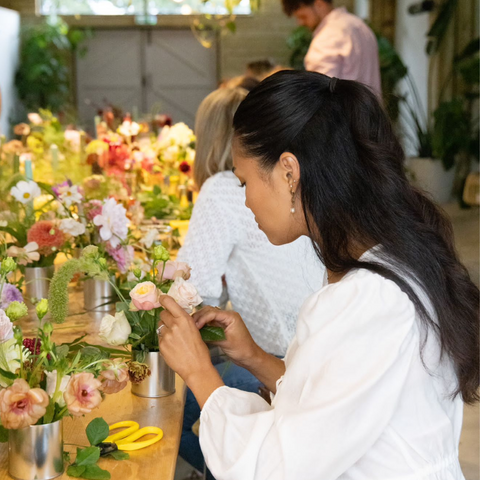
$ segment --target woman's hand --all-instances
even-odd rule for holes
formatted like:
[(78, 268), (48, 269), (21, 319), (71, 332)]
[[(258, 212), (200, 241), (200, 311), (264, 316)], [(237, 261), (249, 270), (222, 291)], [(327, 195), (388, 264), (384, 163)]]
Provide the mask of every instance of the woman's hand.
[(232, 361), (241, 366), (247, 367), (254, 357), (259, 354), (260, 349), (253, 339), (241, 317), (238, 313), (231, 311), (224, 311), (214, 307), (207, 306), (196, 312), (193, 316), (197, 328), (200, 329), (207, 324), (222, 327), (225, 332), (226, 339), (222, 341), (212, 342), (212, 344), (220, 346), (224, 352)]
[(161, 322), (159, 334), (159, 345), (160, 351), (167, 364), (182, 377), (194, 394), (201, 408), (210, 395), (217, 388), (224, 385), (217, 371), (212, 364), (208, 348), (202, 339), (198, 329), (191, 317), (170, 297), (166, 295), (160, 297), (160, 302), (165, 309), (160, 315)]

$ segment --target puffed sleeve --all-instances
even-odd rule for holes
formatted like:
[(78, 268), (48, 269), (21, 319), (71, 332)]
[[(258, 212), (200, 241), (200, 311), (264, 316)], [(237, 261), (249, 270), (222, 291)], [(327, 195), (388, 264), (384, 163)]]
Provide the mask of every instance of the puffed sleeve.
[(218, 388), (208, 399), (201, 414), (200, 443), (208, 466), (217, 480), (334, 480), (356, 463), (378, 439), (393, 415), (413, 358), (420, 353), (413, 303), (394, 283), (370, 272), (360, 271), (348, 276), (338, 283), (327, 286), (308, 299), (301, 310), (297, 326), (297, 334), (286, 356), (286, 372), (278, 386), (273, 405), (269, 405), (257, 395), (225, 387)]
[(212, 177), (205, 183), (200, 192), (194, 207), (187, 234), (183, 245), (178, 254), (177, 260), (188, 263), (192, 267), (191, 281), (197, 289), (201, 297), (210, 304), (219, 305), (223, 290), (222, 277), (225, 273), (228, 259), (235, 245), (236, 231), (235, 219), (232, 215), (224, 193), (225, 187), (221, 178)]

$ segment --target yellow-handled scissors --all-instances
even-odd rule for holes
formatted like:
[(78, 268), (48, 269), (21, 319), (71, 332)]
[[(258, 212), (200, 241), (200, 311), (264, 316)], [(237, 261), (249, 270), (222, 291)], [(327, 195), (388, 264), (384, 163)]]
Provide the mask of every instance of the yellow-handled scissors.
[[(149, 427), (140, 428), (138, 423), (133, 421), (122, 421), (109, 426), (109, 431), (121, 428), (125, 428), (125, 429), (108, 437), (104, 441), (104, 443), (115, 443), (118, 449), (124, 451), (132, 451), (142, 449), (154, 444), (163, 438), (163, 431), (158, 427), (149, 426)], [(135, 441), (143, 437), (151, 434), (156, 435), (152, 438), (139, 442)]]

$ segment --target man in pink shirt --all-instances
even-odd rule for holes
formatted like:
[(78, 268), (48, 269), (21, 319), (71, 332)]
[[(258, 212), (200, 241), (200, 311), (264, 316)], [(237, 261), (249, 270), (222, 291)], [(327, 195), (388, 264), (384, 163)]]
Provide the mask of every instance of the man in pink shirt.
[(313, 38), (304, 61), (306, 70), (314, 71), (342, 79), (356, 80), (369, 86), (381, 97), (381, 90), (379, 60), (377, 42), (373, 32), (361, 19), (351, 14), (344, 8), (334, 8), (331, 0), (282, 0), (285, 13), (296, 18), (299, 25), (307, 27), (313, 32)]

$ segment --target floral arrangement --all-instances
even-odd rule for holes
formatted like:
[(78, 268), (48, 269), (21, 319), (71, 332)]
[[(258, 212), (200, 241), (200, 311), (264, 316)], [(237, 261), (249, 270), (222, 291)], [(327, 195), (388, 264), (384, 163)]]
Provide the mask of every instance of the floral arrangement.
[[(133, 263), (129, 277), (129, 281), (120, 287), (110, 278), (107, 261), (96, 246), (89, 246), (84, 249), (80, 259), (73, 259), (63, 265), (53, 278), (50, 291), (51, 316), (57, 322), (63, 322), (68, 313), (68, 284), (73, 275), (80, 271), (85, 273), (91, 277), (109, 281), (117, 293), (119, 301), (116, 305), (116, 315), (105, 315), (101, 322), (99, 335), (108, 344), (114, 346), (131, 346), (133, 361), (129, 363), (130, 380), (135, 383), (141, 382), (149, 372), (143, 362), (147, 353), (159, 351), (157, 329), (159, 314), (162, 309), (159, 299), (162, 294), (171, 295), (188, 313), (203, 302), (195, 288), (188, 280), (190, 276), (190, 267), (185, 263), (171, 261), (169, 251), (159, 244), (148, 250), (148, 261), (139, 260)], [(223, 330), (217, 327), (207, 326), (200, 330), (205, 341), (218, 340), (224, 338)]]
[(14, 134), (18, 137), (0, 147), (0, 162), (2, 172), (7, 178), (24, 170), (25, 160), (32, 160), (36, 180), (44, 182), (53, 183), (67, 176), (75, 181), (79, 181), (89, 174), (90, 169), (84, 158), (84, 151), (87, 138), (85, 132), (77, 129), (72, 125), (64, 125), (48, 110), (41, 110), (37, 113), (28, 113), (28, 123), (22, 123), (14, 126)]

